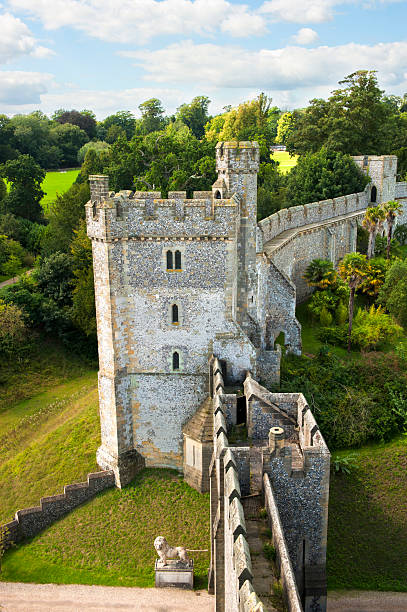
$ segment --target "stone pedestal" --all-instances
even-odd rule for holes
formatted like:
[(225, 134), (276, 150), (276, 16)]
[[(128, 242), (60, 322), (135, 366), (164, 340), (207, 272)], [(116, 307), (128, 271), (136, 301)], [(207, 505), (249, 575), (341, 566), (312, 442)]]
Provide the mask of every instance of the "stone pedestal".
[(162, 566), (160, 560), (156, 558), (155, 567), (155, 587), (172, 587), (184, 589), (193, 589), (193, 579), (194, 571), (193, 560), (190, 559), (188, 566), (178, 560), (167, 560), (167, 565)]

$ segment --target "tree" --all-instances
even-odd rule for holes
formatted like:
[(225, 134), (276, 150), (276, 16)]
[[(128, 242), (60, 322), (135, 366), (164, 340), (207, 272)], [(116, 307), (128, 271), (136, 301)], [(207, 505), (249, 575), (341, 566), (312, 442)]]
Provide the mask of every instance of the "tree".
[(74, 276), (71, 315), (72, 320), (76, 326), (84, 332), (88, 337), (90, 336), (96, 339), (96, 317), (94, 287), (93, 262), (92, 253), (92, 244), (86, 233), (86, 225), (83, 220), (78, 229), (74, 232), (75, 236), (71, 244), (71, 252), (73, 272)]
[(311, 260), (311, 263), (307, 266), (304, 277), (309, 285), (321, 289), (325, 289), (335, 281), (336, 275), (332, 262), (328, 260), (317, 259)]
[(67, 122), (55, 126), (52, 130), (52, 135), (61, 153), (61, 164), (66, 167), (75, 166), (77, 163), (77, 154), (81, 147), (88, 141), (88, 137), (85, 131), (80, 128), (76, 125)]
[(394, 148), (388, 136), (390, 125), (393, 121), (394, 111), (386, 101), (378, 85), (375, 71), (359, 70), (349, 75), (339, 82), (342, 87), (334, 91), (328, 100), (314, 99), (304, 113), (296, 117), (293, 129), (287, 139), (287, 147), (290, 153), (297, 153), (301, 155), (310, 152), (317, 152), (323, 145), (333, 150), (354, 155), (387, 153)]
[(390, 252), (392, 236), (394, 223), (397, 215), (401, 215), (403, 211), (403, 207), (401, 203), (392, 200), (387, 202), (382, 205), (384, 210), (385, 216), (387, 223), (387, 241), (386, 258), (389, 259), (390, 257)]
[(375, 243), (376, 237), (378, 233), (383, 226), (385, 218), (385, 212), (382, 206), (378, 205), (376, 206), (367, 208), (365, 214), (364, 218), (362, 222), (363, 227), (369, 232), (369, 237), (367, 254), (367, 258), (370, 259), (374, 257)]
[(98, 155), (101, 151), (106, 151), (110, 150), (110, 146), (107, 142), (103, 141), (89, 141), (82, 146), (79, 150), (77, 154), (77, 161), (81, 164), (83, 163), (87, 152), (91, 149), (96, 151)]
[(0, 164), (6, 161), (9, 159), (13, 159), (17, 157), (19, 153), (17, 150), (17, 145), (14, 134), (14, 128), (12, 123), (10, 119), (6, 115), (2, 114), (0, 116)]
[[(90, 197), (89, 188), (87, 182), (80, 184), (74, 183), (68, 191), (61, 195), (58, 195), (55, 202), (51, 206), (49, 212), (49, 223), (46, 229), (46, 234), (42, 241), (42, 255), (48, 256), (57, 251), (69, 253), (70, 244), (74, 235), (74, 230), (78, 228), (80, 222), (85, 216), (85, 210), (84, 206)], [(94, 151), (90, 150), (88, 155)]]
[(366, 256), (356, 252), (346, 254), (339, 266), (339, 273), (342, 279), (348, 284), (350, 291), (348, 309), (349, 324), (348, 327), (348, 342), (347, 349), (349, 353), (351, 349), (351, 338), (353, 318), (354, 304), (355, 294), (357, 289), (362, 283), (366, 273), (367, 267), (367, 261)]
[(30, 155), (21, 155), (16, 159), (8, 161), (0, 167), (0, 176), (7, 179), (11, 185), (9, 194), (4, 199), (2, 204), (5, 212), (9, 212), (33, 221), (41, 220), (43, 217), (40, 202), (44, 194), (41, 188), (41, 184), (45, 177), (45, 172), (35, 161)]
[(51, 299), (60, 307), (69, 306), (72, 302), (72, 282), (73, 276), (72, 265), (72, 261), (69, 255), (57, 252), (44, 259), (40, 264), (39, 268), (35, 269), (34, 278), (37, 282), (38, 288), (44, 296)]
[(92, 139), (96, 134), (96, 122), (94, 114), (90, 111), (86, 111), (79, 112), (76, 110), (71, 110), (69, 111), (65, 111), (55, 116), (55, 121), (61, 124), (69, 124), (77, 126), (87, 134), (88, 139)]
[(385, 281), (379, 293), (378, 301), (385, 306), (392, 316), (406, 329), (407, 327), (407, 261), (395, 260), (386, 273)]
[(294, 205), (301, 205), (312, 202), (319, 201), (362, 191), (370, 179), (356, 165), (350, 156), (324, 148), (316, 153), (305, 155), (299, 158), (297, 164), (289, 173), (287, 179), (287, 199)]
[(294, 111), (292, 112), (286, 112), (281, 115), (278, 121), (277, 127), (277, 131), (276, 142), (280, 144), (286, 144), (289, 136), (293, 132), (295, 123), (295, 119), (299, 111)]
[(122, 128), (126, 134), (127, 140), (130, 140), (134, 134), (136, 126), (136, 119), (133, 114), (129, 111), (118, 111), (118, 112), (105, 118), (105, 120), (97, 126), (103, 126), (106, 135), (107, 131), (112, 125), (116, 125)]
[(208, 108), (211, 100), (205, 96), (195, 96), (190, 104), (182, 104), (177, 110), (176, 117), (191, 129), (196, 138), (200, 139), (203, 137), (205, 130), (205, 126), (209, 119), (208, 112)]
[(158, 131), (164, 127), (164, 117), (163, 119), (164, 110), (160, 100), (156, 98), (152, 98), (144, 102), (139, 105), (139, 109), (141, 113), (142, 117), (141, 121), (142, 131), (145, 134), (152, 132)]
[[(3, 357), (9, 357), (16, 356), (16, 352), (27, 342), (28, 331), (27, 329), (23, 312), (19, 307), (14, 304), (8, 304), (1, 300), (0, 301), (0, 355)], [(1, 560), (1, 541), (0, 543), (0, 562)]]

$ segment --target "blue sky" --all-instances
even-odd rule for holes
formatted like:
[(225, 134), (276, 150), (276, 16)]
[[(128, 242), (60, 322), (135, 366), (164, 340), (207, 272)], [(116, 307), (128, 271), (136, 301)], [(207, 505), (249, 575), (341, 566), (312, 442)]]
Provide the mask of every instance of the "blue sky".
[(358, 69), (377, 69), (380, 85), (389, 93), (401, 95), (407, 91), (407, 2), (399, 0), (272, 0), (241, 2), (234, 0), (43, 0), (8, 0), (0, 3), (0, 113), (14, 114), (39, 109), (48, 114), (58, 108), (94, 109), (99, 120), (118, 110), (127, 109), (138, 115), (138, 104), (151, 97), (158, 97), (168, 112), (173, 112), (181, 103), (190, 101), (195, 95), (207, 95), (212, 101), (210, 111), (215, 114), (226, 104), (235, 105), (263, 91), (272, 96), (274, 103), (284, 109), (303, 106), (313, 97), (326, 97), (344, 76)]

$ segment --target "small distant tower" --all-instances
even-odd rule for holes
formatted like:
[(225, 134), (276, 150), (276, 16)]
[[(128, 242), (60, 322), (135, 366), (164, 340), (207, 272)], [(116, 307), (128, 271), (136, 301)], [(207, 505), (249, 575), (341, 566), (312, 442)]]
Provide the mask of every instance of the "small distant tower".
[(395, 196), (395, 192), (397, 168), (397, 156), (392, 155), (376, 156), (357, 156), (353, 157), (356, 164), (371, 178), (370, 191), (370, 204), (373, 205), (393, 200)]
[(237, 194), (240, 199), (240, 225), (237, 249), (238, 257), (237, 268), (237, 308), (236, 319), (245, 329), (247, 321), (247, 314), (255, 318), (257, 287), (256, 260), (257, 197), (257, 175), (259, 168), (259, 147), (257, 142), (245, 141), (238, 142), (218, 142), (216, 149), (216, 165), (218, 173), (218, 179), (214, 186), (214, 190), (222, 193), (222, 188), (228, 195)]

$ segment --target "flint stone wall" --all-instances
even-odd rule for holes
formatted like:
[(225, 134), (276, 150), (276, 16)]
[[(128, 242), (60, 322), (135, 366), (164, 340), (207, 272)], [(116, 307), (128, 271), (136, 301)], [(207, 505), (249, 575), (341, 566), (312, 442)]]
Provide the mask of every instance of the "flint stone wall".
[(8, 533), (6, 537), (6, 549), (13, 543), (33, 537), (78, 506), (88, 501), (104, 490), (115, 486), (115, 480), (113, 472), (109, 471), (88, 474), (87, 482), (79, 483), (65, 486), (63, 494), (41, 498), (39, 506), (16, 511), (14, 520), (2, 526), (7, 529)]

